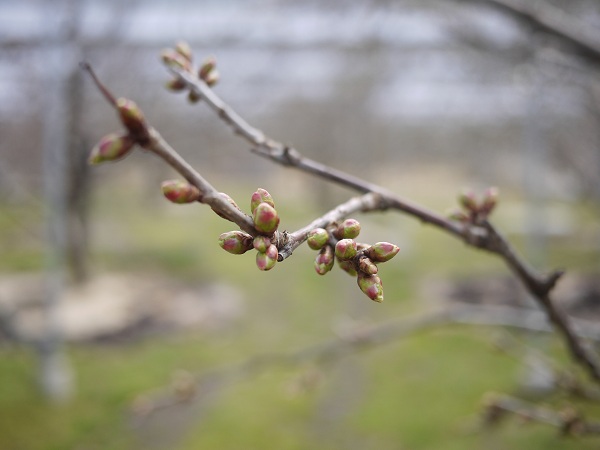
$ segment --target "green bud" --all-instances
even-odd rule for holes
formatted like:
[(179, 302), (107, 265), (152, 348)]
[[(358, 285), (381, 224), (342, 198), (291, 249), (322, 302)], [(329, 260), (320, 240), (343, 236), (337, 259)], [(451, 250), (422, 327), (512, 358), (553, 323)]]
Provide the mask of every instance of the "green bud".
[(219, 236), (219, 244), (223, 249), (232, 254), (240, 255), (246, 252), (252, 248), (252, 236), (244, 232), (237, 230), (239, 231), (232, 231), (224, 233)]
[(352, 239), (342, 239), (336, 243), (335, 250), (335, 255), (341, 260), (345, 260), (352, 259), (357, 253), (357, 249), (356, 242)]
[(463, 190), (463, 192), (459, 195), (458, 200), (460, 205), (466, 210), (471, 212), (475, 212), (475, 213), (479, 211), (479, 206), (476, 198), (474, 192), (467, 190)]
[(361, 258), (359, 262), (359, 270), (364, 273), (370, 275), (374, 275), (378, 273), (378, 269), (374, 262), (367, 258)]
[(206, 82), (206, 80), (210, 73), (215, 69), (216, 65), (216, 60), (213, 56), (206, 58), (202, 64), (199, 70), (198, 75), (199, 78)]
[(200, 101), (202, 97), (201, 96), (198, 92), (193, 89), (190, 89), (190, 90), (187, 97), (188, 102), (192, 103), (192, 104), (196, 103)]
[(220, 78), (220, 74), (218, 70), (214, 69), (206, 76), (204, 80), (206, 84), (210, 87), (214, 86), (215, 85), (219, 82)]
[(323, 275), (330, 271), (333, 267), (335, 259), (333, 250), (331, 246), (327, 245), (321, 249), (315, 260), (315, 269), (318, 274)]
[(354, 266), (354, 264), (352, 260), (339, 260), (338, 258), (338, 263), (339, 267), (350, 275), (353, 276), (357, 276), (357, 272)]
[(386, 242), (378, 242), (366, 250), (365, 253), (372, 261), (377, 262), (384, 262), (388, 261), (394, 257), (399, 251), (399, 247), (393, 244)]
[(254, 238), (253, 243), (254, 248), (259, 252), (264, 253), (266, 253), (267, 249), (271, 246), (271, 241), (268, 237), (259, 235)]
[(263, 271), (267, 271), (273, 268), (277, 262), (278, 252), (276, 245), (271, 244), (267, 249), (266, 253), (257, 252), (256, 257), (256, 263), (259, 270)]
[(166, 49), (161, 52), (161, 58), (164, 64), (170, 67), (175, 69), (186, 70), (190, 68), (190, 60), (187, 59), (182, 55), (175, 50), (171, 49)]
[(254, 211), (253, 215), (253, 219), (255, 227), (258, 231), (262, 233), (267, 235), (271, 234), (277, 230), (280, 220), (278, 215), (275, 209), (270, 204), (262, 202), (258, 205)]
[(338, 239), (354, 239), (359, 235), (361, 228), (360, 224), (357, 220), (353, 219), (346, 219), (342, 224), (338, 226), (335, 235)]
[(115, 161), (124, 157), (129, 153), (135, 144), (134, 140), (129, 135), (112, 133), (102, 138), (93, 148), (88, 159), (89, 164), (98, 164), (107, 161)]
[(459, 209), (452, 209), (448, 214), (448, 218), (455, 221), (462, 222), (464, 223), (469, 221), (470, 219), (469, 215), (463, 211)]
[(275, 206), (273, 199), (269, 192), (262, 188), (258, 188), (251, 196), (251, 212), (253, 213), (260, 203), (266, 203), (274, 208)]
[(381, 280), (377, 275), (368, 275), (359, 271), (357, 279), (357, 282), (361, 290), (372, 300), (379, 303), (383, 302), (383, 288)]
[(199, 189), (186, 181), (180, 180), (170, 180), (162, 183), (161, 187), (164, 196), (173, 203), (180, 204), (185, 204), (197, 201), (201, 196)]
[(147, 134), (147, 126), (145, 118), (141, 110), (136, 103), (131, 100), (124, 98), (118, 98), (116, 101), (116, 106), (123, 124), (135, 138)]
[(165, 83), (165, 87), (169, 90), (174, 92), (178, 92), (183, 90), (187, 87), (186, 83), (181, 79), (179, 78), (175, 78), (170, 80)]
[(192, 50), (190, 46), (187, 42), (183, 41), (178, 41), (175, 47), (175, 51), (189, 62), (193, 61), (192, 60), (192, 54), (193, 56)]
[(325, 229), (321, 228), (317, 228), (310, 231), (307, 238), (307, 243), (310, 248), (314, 250), (319, 250), (323, 248), (327, 243), (329, 238), (329, 234)]
[(496, 187), (489, 187), (485, 192), (483, 198), (482, 205), (481, 203), (480, 211), (485, 214), (488, 215), (493, 211), (497, 204), (498, 200), (499, 192)]

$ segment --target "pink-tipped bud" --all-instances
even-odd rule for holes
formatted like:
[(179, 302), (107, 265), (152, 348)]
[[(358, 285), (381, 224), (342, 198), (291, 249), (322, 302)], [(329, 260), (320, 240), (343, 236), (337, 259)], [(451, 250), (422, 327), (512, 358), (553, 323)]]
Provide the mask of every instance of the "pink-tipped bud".
[(239, 231), (232, 231), (221, 234), (218, 241), (220, 246), (229, 253), (239, 255), (244, 253), (253, 248), (252, 243), (252, 236), (244, 232), (237, 230)]
[(467, 190), (463, 190), (458, 198), (459, 204), (466, 210), (470, 212), (474, 212), (475, 213), (479, 211), (479, 206), (475, 195), (473, 191)]
[(191, 89), (188, 94), (187, 99), (189, 102), (193, 104), (199, 102), (201, 99), (202, 98), (200, 94), (193, 89)]
[(172, 202), (178, 204), (185, 204), (197, 201), (202, 196), (198, 188), (185, 181), (179, 180), (169, 180), (162, 183), (161, 188), (165, 197)]
[(261, 233), (269, 235), (276, 231), (278, 227), (280, 220), (278, 215), (274, 207), (267, 203), (262, 202), (258, 205), (254, 211), (253, 215), (253, 219), (256, 230), (257, 230)]
[(179, 78), (175, 78), (170, 80), (165, 83), (165, 87), (169, 90), (174, 92), (178, 92), (183, 90), (187, 87), (186, 83), (181, 79)]
[(124, 98), (118, 98), (116, 101), (116, 106), (123, 124), (135, 138), (147, 135), (147, 126), (145, 118), (141, 110), (136, 103), (131, 100)]
[(327, 243), (329, 238), (329, 234), (325, 229), (321, 228), (317, 228), (312, 230), (308, 234), (307, 239), (307, 243), (310, 248), (314, 250), (319, 250), (323, 248)]
[(361, 228), (360, 224), (357, 220), (353, 219), (346, 219), (343, 223), (339, 225), (335, 232), (335, 236), (339, 239), (354, 239), (359, 235)]
[(190, 46), (187, 42), (183, 41), (178, 41), (175, 47), (175, 51), (186, 60), (191, 63), (193, 56), (192, 50)]
[(271, 244), (267, 249), (266, 253), (257, 252), (256, 257), (256, 264), (260, 271), (267, 271), (273, 268), (277, 262), (278, 252), (276, 245)]
[(493, 211), (497, 204), (498, 200), (499, 192), (496, 187), (489, 187), (484, 194), (482, 203), (480, 209), (481, 213), (488, 215)]
[(335, 259), (333, 250), (331, 246), (324, 246), (320, 251), (315, 260), (315, 270), (319, 275), (323, 275), (329, 272), (333, 267)]
[(216, 69), (215, 69), (208, 73), (208, 74), (204, 79), (205, 83), (210, 87), (214, 86), (215, 85), (219, 82), (220, 78), (220, 74), (218, 70)]
[(379, 242), (366, 249), (365, 253), (372, 261), (377, 262), (384, 262), (388, 261), (394, 257), (399, 251), (399, 247), (393, 244), (386, 242)]
[(374, 275), (378, 273), (378, 268), (373, 261), (372, 261), (368, 258), (361, 258), (359, 262), (359, 270), (364, 273), (370, 275)]
[(269, 249), (271, 245), (271, 241), (268, 237), (260, 235), (261, 236), (256, 236), (253, 241), (253, 245), (254, 247), (258, 252), (265, 253), (267, 252), (267, 249)]
[(198, 77), (203, 80), (206, 81), (207, 78), (210, 73), (214, 70), (215, 70), (216, 64), (216, 59), (213, 57), (208, 57), (210, 58), (205, 59), (200, 68), (198, 73)]
[(335, 250), (335, 255), (341, 260), (348, 260), (353, 258), (357, 253), (357, 247), (356, 242), (352, 239), (342, 239), (336, 243)]
[(253, 213), (260, 203), (266, 203), (274, 208), (275, 206), (273, 199), (269, 192), (262, 188), (258, 188), (251, 196), (251, 212)]
[(93, 148), (88, 159), (89, 164), (98, 164), (102, 162), (119, 160), (129, 154), (135, 143), (133, 139), (128, 135), (112, 133), (102, 138)]
[(355, 268), (354, 263), (352, 260), (339, 260), (338, 258), (338, 263), (339, 267), (350, 275), (353, 276), (357, 276), (357, 272)]
[(364, 293), (372, 300), (379, 303), (383, 302), (383, 288), (381, 280), (377, 275), (368, 275), (364, 273), (359, 272), (357, 279), (358, 284), (363, 293)]
[(171, 49), (166, 49), (161, 52), (161, 58), (164, 64), (171, 68), (176, 69), (185, 70), (189, 69), (190, 65), (190, 61), (183, 56), (175, 50)]

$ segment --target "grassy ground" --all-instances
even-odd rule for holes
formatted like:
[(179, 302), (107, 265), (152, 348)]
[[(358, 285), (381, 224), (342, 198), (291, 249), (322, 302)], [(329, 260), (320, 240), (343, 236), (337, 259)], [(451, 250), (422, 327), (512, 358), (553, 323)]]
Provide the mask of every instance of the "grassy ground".
[[(497, 429), (482, 431), (479, 421), (482, 397), (489, 391), (513, 393), (523, 369), (520, 361), (493, 350), (497, 329), (449, 326), (416, 334), (329, 364), (304, 363), (296, 366), (271, 366), (220, 388), (195, 407), (182, 407), (166, 410), (142, 423), (132, 419), (129, 408), (138, 395), (158, 387), (168, 386), (177, 371), (204, 372), (212, 368), (228, 366), (255, 354), (291, 351), (331, 339), (343, 321), (375, 323), (412, 314), (427, 308), (429, 299), (419, 298), (421, 282), (432, 275), (448, 277), (482, 275), (504, 271), (502, 264), (488, 256), (469, 249), (431, 229), (396, 216), (361, 217), (367, 240), (397, 240), (403, 249), (401, 255), (381, 268), (387, 297), (383, 305), (372, 304), (358, 291), (354, 280), (339, 271), (320, 278), (312, 270), (313, 253), (305, 248), (269, 273), (258, 273), (250, 256), (231, 256), (216, 246), (217, 234), (234, 228), (201, 208), (151, 204), (132, 206), (130, 198), (109, 197), (106, 192), (96, 199), (93, 259), (96, 271), (132, 270), (139, 272), (161, 270), (182, 281), (223, 280), (245, 291), (247, 313), (235, 326), (219, 332), (202, 332), (147, 338), (120, 345), (71, 345), (68, 352), (77, 375), (77, 396), (65, 405), (48, 405), (35, 390), (35, 354), (27, 348), (0, 347), (0, 449), (20, 450), (167, 448), (185, 450), (207, 448), (230, 449), (472, 449), (591, 449), (600, 446), (600, 440), (562, 438), (550, 427), (510, 419)], [(2, 270), (34, 270), (42, 248), (28, 241), (10, 220), (2, 219), (0, 225), (6, 238)], [(586, 248), (576, 237), (554, 241), (546, 260), (549, 267), (568, 261), (579, 270), (593, 270), (599, 259), (594, 249)], [(295, 203), (293, 209), (283, 203), (278, 209), (288, 230), (300, 225), (311, 215), (309, 206)], [(558, 359), (566, 359), (561, 343), (551, 340), (544, 344)], [(543, 400), (558, 407), (571, 400), (555, 394)], [(582, 408), (600, 418), (600, 406), (581, 404)], [(29, 244), (16, 246), (16, 238)], [(499, 222), (513, 219), (499, 215)]]

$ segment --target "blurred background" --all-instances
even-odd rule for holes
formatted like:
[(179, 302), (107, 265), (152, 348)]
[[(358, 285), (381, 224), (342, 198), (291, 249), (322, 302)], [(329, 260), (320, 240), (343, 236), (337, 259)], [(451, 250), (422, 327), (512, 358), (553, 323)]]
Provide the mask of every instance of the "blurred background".
[[(90, 168), (85, 162), (90, 149), (104, 134), (121, 129), (115, 114), (78, 65), (87, 60), (114, 94), (136, 100), (151, 124), (218, 189), (228, 193), (246, 210), (257, 186), (272, 193), (285, 230), (294, 230), (356, 194), (261, 159), (202, 103), (192, 105), (163, 87), (170, 77), (160, 63), (159, 52), (181, 39), (191, 43), (197, 62), (214, 55), (222, 77), (214, 91), (256, 127), (307, 156), (376, 183), (442, 214), (452, 207), (460, 190), (498, 186), (501, 200), (493, 218), (525, 258), (540, 270), (567, 269), (555, 295), (561, 306), (593, 328), (600, 316), (600, 83), (600, 4), (593, 0), (420, 0), (333, 2), (277, 0), (227, 1), (1, 0), (0, 17), (0, 449), (259, 449), (354, 449), (597, 448), (598, 438), (567, 439), (550, 426), (522, 423), (513, 418), (492, 431), (482, 425), (482, 398), (492, 390), (561, 408), (568, 404), (599, 418), (598, 401), (580, 400), (557, 388), (559, 372), (585, 382), (558, 339), (549, 334), (481, 325), (495, 318), (487, 314), (476, 320), (441, 319), (434, 313), (457, 305), (484, 308), (526, 307), (534, 315), (534, 306), (501, 262), (396, 212), (357, 216), (363, 226), (361, 241), (391, 241), (402, 247), (399, 256), (381, 268), (387, 300), (381, 305), (370, 302), (341, 270), (320, 278), (313, 270), (314, 253), (304, 247), (269, 273), (258, 272), (251, 255), (231, 256), (217, 246), (217, 236), (233, 227), (203, 206), (175, 206), (163, 200), (159, 183), (177, 175), (157, 159), (138, 150), (122, 162)], [(366, 348), (342, 345), (384, 324), (391, 324), (392, 337)], [(324, 352), (323, 342), (343, 351)]]

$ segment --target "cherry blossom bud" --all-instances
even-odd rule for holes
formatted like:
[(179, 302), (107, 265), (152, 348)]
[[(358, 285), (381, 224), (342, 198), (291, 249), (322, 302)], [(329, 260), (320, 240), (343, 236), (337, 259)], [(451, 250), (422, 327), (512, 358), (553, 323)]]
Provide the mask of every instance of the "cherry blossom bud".
[(466, 210), (472, 212), (478, 212), (479, 208), (474, 192), (469, 190), (465, 190), (458, 196), (459, 204)]
[(102, 138), (93, 148), (88, 159), (89, 164), (98, 164), (107, 161), (115, 161), (124, 157), (129, 153), (135, 144), (135, 142), (129, 135), (112, 133)]
[(215, 69), (216, 65), (216, 60), (214, 57), (210, 57), (206, 59), (205, 59), (200, 68), (198, 73), (198, 77), (203, 80), (206, 81), (208, 75)]
[(340, 268), (352, 276), (356, 276), (357, 272), (354, 266), (354, 264), (352, 260), (338, 260), (338, 264)]
[(383, 288), (381, 280), (377, 275), (368, 275), (362, 272), (358, 272), (357, 282), (361, 290), (372, 300), (379, 303), (383, 302)]
[(480, 211), (486, 215), (491, 213), (497, 204), (499, 192), (496, 187), (489, 187), (485, 192), (483, 198), (482, 205), (481, 203)]
[(197, 201), (201, 196), (199, 189), (187, 182), (182, 180), (170, 180), (162, 183), (161, 188), (165, 197), (172, 202), (178, 204), (185, 204)]
[(356, 255), (357, 251), (357, 247), (355, 241), (351, 239), (342, 239), (336, 243), (335, 249), (335, 253), (337, 257), (341, 260), (347, 260), (352, 258)]
[(340, 225), (339, 225), (334, 235), (339, 239), (354, 239), (359, 235), (361, 228), (360, 224), (357, 220), (353, 219), (347, 219)]
[(361, 258), (359, 262), (359, 270), (364, 273), (370, 275), (374, 275), (378, 273), (378, 269), (376, 265), (368, 258)]
[(237, 230), (239, 231), (232, 231), (221, 234), (218, 241), (220, 246), (229, 253), (239, 255), (244, 253), (251, 249), (252, 249), (252, 236), (244, 232)]
[(320, 251), (315, 260), (315, 270), (319, 275), (323, 275), (330, 271), (333, 267), (335, 259), (334, 256), (334, 252), (331, 246), (324, 246)]
[(181, 79), (179, 78), (175, 78), (170, 80), (165, 83), (165, 87), (169, 90), (174, 92), (178, 92), (183, 90), (187, 87), (186, 83)]
[(280, 220), (278, 215), (275, 209), (270, 204), (262, 202), (258, 205), (254, 211), (253, 215), (253, 219), (255, 227), (261, 233), (269, 235), (270, 234), (277, 230)]
[(314, 250), (319, 250), (323, 248), (327, 243), (329, 238), (329, 234), (325, 229), (321, 228), (317, 228), (310, 231), (307, 238), (307, 243), (310, 248)]
[(192, 60), (192, 54), (193, 56), (192, 50), (190, 46), (187, 42), (183, 41), (178, 41), (175, 47), (175, 51), (189, 62), (193, 61)]
[(215, 85), (219, 82), (220, 78), (220, 74), (218, 70), (216, 69), (215, 69), (208, 73), (208, 74), (204, 79), (205, 83), (210, 87), (214, 86)]
[(384, 262), (388, 261), (394, 257), (399, 251), (399, 247), (393, 244), (386, 242), (378, 242), (365, 251), (365, 253), (372, 261), (377, 262)]
[(276, 245), (271, 244), (267, 249), (266, 253), (257, 252), (256, 257), (256, 263), (259, 270), (263, 271), (267, 271), (273, 268), (277, 262), (278, 252)]
[(185, 70), (189, 69), (190, 65), (190, 61), (176, 51), (172, 49), (166, 49), (161, 52), (161, 58), (164, 64), (171, 68)]
[(136, 103), (131, 100), (124, 98), (118, 98), (116, 101), (116, 106), (123, 124), (134, 136), (143, 135), (147, 134), (147, 125), (143, 113)]
[(252, 214), (260, 203), (266, 203), (274, 208), (275, 206), (273, 199), (269, 192), (262, 188), (258, 188), (251, 196), (251, 210)]
[(191, 103), (193, 104), (198, 102), (200, 101), (202, 97), (201, 96), (198, 92), (193, 89), (191, 89), (188, 94), (187, 100)]
[(268, 237), (264, 236), (256, 236), (253, 241), (253, 245), (254, 247), (257, 251), (262, 253), (266, 253), (267, 249), (271, 246), (271, 241)]

